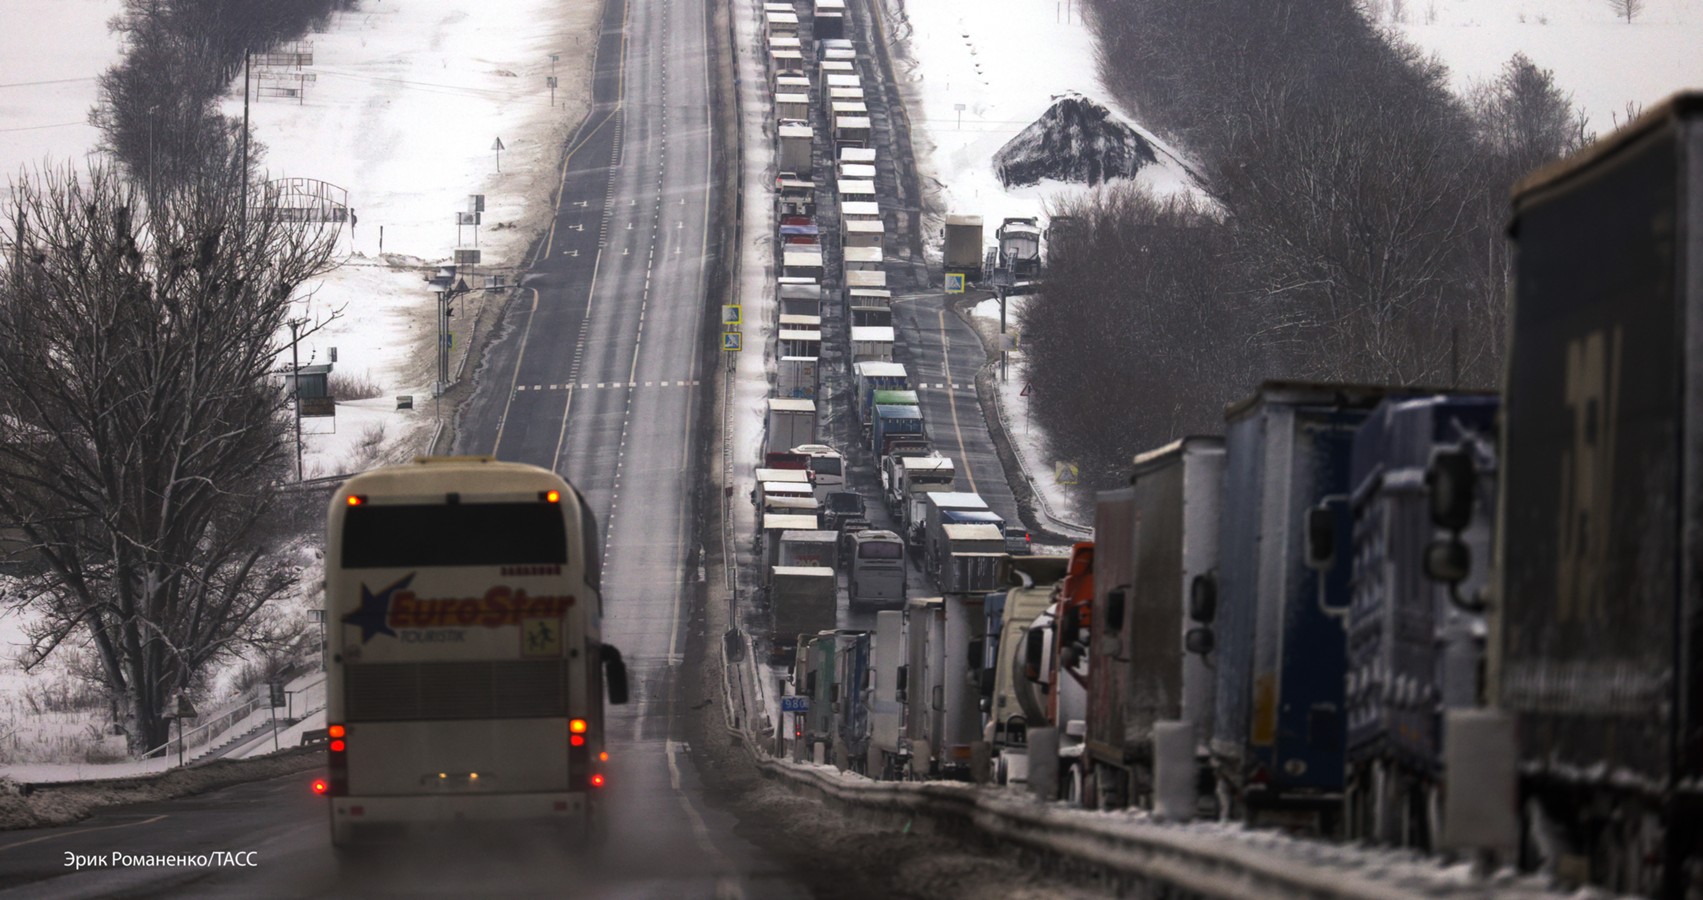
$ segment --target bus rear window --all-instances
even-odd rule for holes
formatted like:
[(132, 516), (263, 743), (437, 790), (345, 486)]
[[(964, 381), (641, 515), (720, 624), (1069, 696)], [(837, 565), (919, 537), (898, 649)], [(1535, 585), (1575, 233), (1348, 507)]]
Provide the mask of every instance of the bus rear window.
[(834, 457), (813, 457), (809, 464), (810, 469), (820, 474), (833, 475), (843, 475), (841, 459)]
[(902, 559), (902, 546), (899, 542), (891, 541), (868, 541), (859, 546), (858, 555), (860, 559)]
[(397, 568), (427, 566), (483, 566), (537, 564), (565, 565), (568, 561), (565, 520), (560, 505), (537, 502), (520, 503), (474, 503), (414, 505), (361, 505), (344, 510), (341, 564), (346, 568)]

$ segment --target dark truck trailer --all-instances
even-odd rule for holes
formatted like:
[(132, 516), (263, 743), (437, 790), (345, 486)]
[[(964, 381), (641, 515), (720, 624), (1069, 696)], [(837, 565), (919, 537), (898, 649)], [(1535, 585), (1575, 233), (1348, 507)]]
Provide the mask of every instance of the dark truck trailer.
[[(1388, 390), (1382, 387), (1273, 381), (1262, 384), (1253, 396), (1226, 409), (1226, 470), (1220, 522), (1218, 600), (1213, 629), (1217, 663), (1211, 751), (1218, 774), (1229, 796), (1240, 798), (1250, 825), (1273, 821), (1331, 832), (1340, 811), (1344, 766), (1345, 612), (1349, 597), (1350, 553), (1338, 553), (1329, 569), (1317, 571), (1307, 566), (1304, 525), (1309, 509), (1348, 492), (1350, 448), (1356, 430)], [(1339, 504), (1338, 533), (1347, 533), (1347, 505)]]
[(1152, 795), (1156, 736), (1165, 723), (1185, 723), (1193, 735), (1188, 744), (1198, 772), (1192, 782), (1210, 773), (1208, 746), (1212, 724), (1215, 658), (1208, 647), (1198, 653), (1187, 650), (1188, 632), (1209, 627), (1212, 616), (1204, 608), (1190, 609), (1190, 599), (1213, 577), (1218, 565), (1219, 513), (1225, 455), (1223, 438), (1195, 435), (1136, 457), (1130, 488), (1100, 493), (1096, 513), (1095, 605), (1091, 614), (1092, 647), (1102, 649), (1090, 664), (1087, 743), (1101, 808), (1118, 808)]
[(1512, 343), (1505, 386), (1499, 577), (1489, 673), (1495, 703), (1515, 720), (1524, 796), (1540, 801), (1552, 823), (1564, 825), (1569, 854), (1589, 861), (1593, 881), (1625, 884), (1624, 872), (1660, 873), (1626, 886), (1680, 896), (1702, 859), (1703, 814), (1696, 785), (1703, 776), (1703, 375), (1703, 92), (1678, 96), (1576, 156), (1530, 176), (1515, 188), (1510, 229), (1513, 262)]
[(1461, 536), (1474, 559), (1475, 576), (1457, 586), (1460, 597), (1476, 597), (1488, 579), (1495, 509), (1497, 397), (1477, 392), (1385, 400), (1366, 421), (1354, 438), (1351, 461), (1352, 534), (1337, 535), (1336, 544), (1353, 548), (1353, 577), (1348, 621), (1346, 837), (1422, 848), (1438, 846), (1435, 817), (1428, 814), (1441, 796), (1445, 713), (1481, 706), (1484, 617), (1450, 600), (1450, 586), (1427, 576), (1424, 564), (1427, 547), (1447, 533), (1433, 523), (1427, 473), (1439, 453), (1467, 453), (1474, 460), (1476, 493), (1481, 500)]

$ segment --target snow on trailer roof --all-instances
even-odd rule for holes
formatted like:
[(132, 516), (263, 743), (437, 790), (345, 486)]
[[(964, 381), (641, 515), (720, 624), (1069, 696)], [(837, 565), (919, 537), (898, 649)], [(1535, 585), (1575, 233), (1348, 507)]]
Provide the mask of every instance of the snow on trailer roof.
[(939, 456), (935, 457), (900, 457), (900, 464), (903, 469), (910, 471), (931, 471), (952, 470), (956, 469), (953, 462), (949, 457)]
[(871, 121), (867, 116), (847, 115), (835, 115), (834, 122), (836, 130), (868, 130), (872, 128)]
[(777, 127), (777, 134), (782, 138), (812, 138), (813, 130), (809, 124), (784, 124)]
[(800, 49), (802, 45), (800, 40), (797, 36), (781, 35), (771, 35), (768, 40), (771, 49)]
[(861, 89), (861, 80), (856, 74), (838, 73), (830, 73), (825, 75), (826, 83), (830, 89), (835, 88), (848, 87)]
[(980, 227), (983, 223), (982, 217), (978, 215), (954, 214), (948, 214), (945, 219), (945, 225), (964, 225)]
[(799, 21), (796, 12), (788, 11), (776, 11), (767, 13), (768, 22), (772, 25), (789, 25), (796, 29)]
[(798, 412), (815, 412), (815, 405), (814, 400), (789, 398), (768, 398), (768, 405), (770, 410), (774, 410)]
[(825, 73), (839, 73), (856, 74), (856, 67), (853, 62), (839, 59), (824, 59), (819, 64), (819, 69)]
[(868, 164), (848, 163), (842, 161), (839, 167), (839, 176), (846, 179), (873, 180), (876, 176), (876, 166)]
[(865, 96), (860, 86), (831, 86), (829, 90), (829, 100), (848, 100), (864, 102)]
[(961, 524), (944, 524), (943, 530), (947, 539), (952, 540), (1003, 541), (1004, 536), (1001, 528), (992, 524), (982, 523), (965, 523)]
[(838, 543), (838, 533), (834, 531), (818, 530), (803, 530), (799, 531), (784, 531), (780, 536), (780, 541), (785, 542), (815, 543), (819, 542)]
[(760, 483), (776, 482), (781, 483), (809, 483), (809, 472), (804, 469), (783, 469), (763, 467), (757, 467), (754, 473), (756, 480)]
[(788, 104), (808, 104), (810, 99), (809, 94), (800, 92), (777, 90), (774, 95), (774, 100), (777, 105)]
[(854, 326), (851, 330), (853, 342), (876, 341), (885, 341), (890, 342), (895, 339), (895, 330), (890, 326)]
[(841, 202), (841, 211), (846, 221), (865, 220), (878, 220), (880, 216), (879, 202), (870, 200), (850, 200)]
[(773, 494), (813, 495), (814, 486), (807, 482), (794, 482), (766, 481), (761, 483), (761, 489), (766, 494), (775, 493)]
[(879, 263), (883, 262), (883, 252), (881, 247), (844, 247), (843, 252), (843, 258), (846, 262)]
[(884, 361), (862, 361), (854, 364), (854, 371), (859, 375), (866, 377), (893, 377), (906, 378), (908, 374), (903, 364)]
[(822, 339), (820, 330), (802, 329), (782, 329), (777, 332), (777, 340), (782, 341), (813, 341), (820, 342)]
[(797, 511), (797, 514), (804, 514), (809, 511), (819, 510), (821, 504), (812, 496), (777, 494), (766, 495), (764, 501), (766, 510), (775, 511)]
[(838, 161), (848, 163), (871, 164), (876, 163), (877, 151), (873, 148), (864, 148), (846, 147), (839, 151)]
[(978, 494), (969, 492), (936, 492), (928, 495), (928, 501), (931, 505), (944, 509), (973, 510), (988, 510), (987, 504)]
[(820, 331), (821, 316), (798, 314), (783, 314), (779, 317), (781, 326), (787, 330)]
[(809, 78), (798, 74), (782, 74), (777, 76), (775, 80), (776, 88), (801, 89), (808, 92), (810, 85)]
[(881, 220), (855, 219), (848, 219), (843, 224), (844, 230), (848, 232), (863, 233), (884, 233), (884, 224)]
[(876, 288), (881, 289), (886, 287), (886, 275), (885, 271), (873, 269), (848, 270), (843, 274), (848, 288)]
[(873, 181), (857, 179), (838, 179), (836, 185), (838, 193), (843, 196), (847, 195), (860, 196), (875, 196), (875, 187)]
[(838, 578), (835, 570), (831, 568), (818, 566), (783, 566), (777, 565), (772, 568), (773, 574), (778, 575), (825, 577), (829, 578)]
[(768, 531), (778, 530), (783, 531), (789, 530), (810, 531), (819, 530), (819, 517), (815, 515), (803, 514), (765, 513), (763, 517), (763, 530)]

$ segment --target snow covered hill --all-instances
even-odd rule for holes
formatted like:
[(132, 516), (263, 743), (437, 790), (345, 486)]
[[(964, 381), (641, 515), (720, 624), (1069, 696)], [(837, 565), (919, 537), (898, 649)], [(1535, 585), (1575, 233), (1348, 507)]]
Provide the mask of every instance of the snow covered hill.
[(1539, 66), (1553, 71), (1558, 84), (1588, 116), (1590, 129), (1602, 136), (1627, 120), (1627, 106), (1649, 106), (1684, 87), (1703, 88), (1703, 0), (1646, 0), (1645, 10), (1630, 23), (1616, 16), (1608, 0), (1372, 0), (1367, 9), (1398, 36), (1438, 56), (1451, 70), (1453, 87), (1463, 92), (1476, 82), (1488, 81), (1515, 52), (1523, 52)]

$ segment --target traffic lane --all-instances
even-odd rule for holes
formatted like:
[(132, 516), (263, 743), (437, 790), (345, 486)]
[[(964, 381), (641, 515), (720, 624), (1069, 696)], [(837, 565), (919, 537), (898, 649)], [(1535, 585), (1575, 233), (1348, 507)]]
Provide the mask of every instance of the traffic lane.
[(986, 363), (986, 354), (977, 334), (954, 313), (946, 309), (939, 294), (894, 303), (895, 322), (904, 341), (901, 356), (918, 391), (926, 427), (936, 449), (955, 460), (957, 489), (980, 493), (991, 509), (1009, 522), (1020, 522), (1016, 502), (996, 451), (974, 388), (975, 375)]

